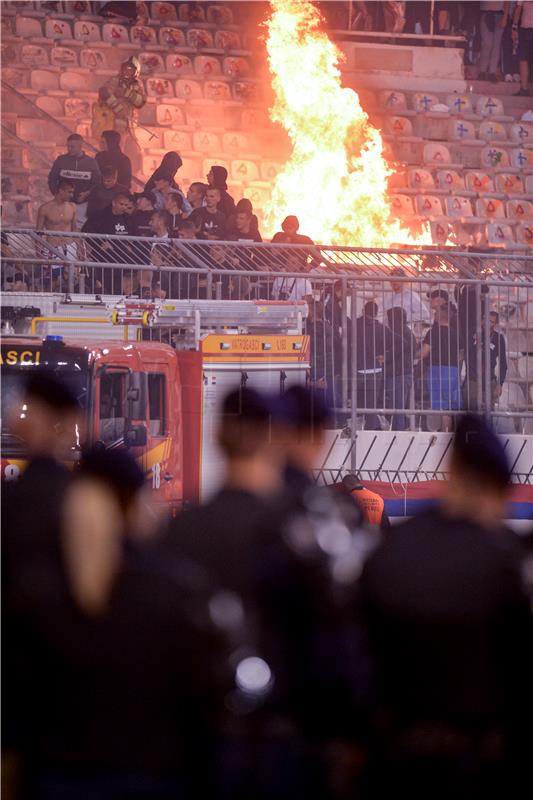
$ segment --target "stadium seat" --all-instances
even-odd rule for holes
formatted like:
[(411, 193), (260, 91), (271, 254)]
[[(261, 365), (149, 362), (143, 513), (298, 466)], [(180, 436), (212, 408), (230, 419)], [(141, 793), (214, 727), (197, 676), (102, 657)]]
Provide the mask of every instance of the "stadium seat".
[(436, 174), (436, 184), (439, 189), (451, 192), (462, 192), (465, 188), (465, 184), (464, 177), (454, 170), (448, 170), (438, 170)]
[(136, 138), (140, 147), (143, 152), (161, 150), (163, 149), (163, 133), (168, 131), (163, 131), (153, 126), (149, 129), (144, 127), (138, 127), (136, 131)]
[(179, 10), (179, 18), (182, 22), (193, 23), (205, 22), (205, 15), (204, 8), (198, 3), (180, 3)]
[(507, 202), (507, 216), (511, 219), (515, 219), (519, 221), (533, 221), (533, 203), (523, 199), (512, 199)]
[(271, 201), (271, 190), (265, 187), (255, 186), (247, 186), (243, 192), (243, 196), (251, 201), (255, 211), (264, 207)]
[(72, 39), (72, 31), (70, 25), (67, 21), (60, 19), (47, 19), (45, 23), (45, 35), (47, 39)]
[(31, 88), (40, 93), (45, 93), (51, 91), (57, 91), (59, 88), (59, 75), (58, 73), (45, 70), (36, 69), (31, 71), (30, 78), (30, 84)]
[(509, 157), (507, 151), (499, 147), (495, 144), (482, 148), (480, 158), (481, 166), (487, 168), (492, 168), (505, 167), (509, 166)]
[(59, 118), (66, 115), (62, 102), (59, 98), (46, 95), (43, 95), (36, 98), (35, 103), (37, 107), (41, 109), (46, 113), (55, 118)]
[(100, 28), (96, 23), (84, 20), (79, 20), (74, 23), (74, 39), (86, 42), (100, 42), (101, 40)]
[(383, 90), (385, 91), (380, 91), (378, 97), (380, 106), (395, 113), (403, 113), (407, 111), (407, 103), (405, 94), (402, 92), (398, 92), (391, 90)]
[(36, 45), (28, 44), (23, 44), (20, 55), (20, 59), (22, 63), (32, 67), (44, 66), (49, 64), (49, 59), (47, 50), (44, 48)]
[(221, 146), (219, 137), (213, 133), (198, 131), (194, 133), (192, 138), (194, 151), (210, 154), (214, 154), (221, 151)]
[(109, 68), (105, 54), (103, 50), (89, 49), (85, 47), (81, 49), (80, 56), (80, 67), (91, 70), (91, 71), (105, 69)]
[(130, 41), (128, 30), (125, 26), (114, 23), (104, 23), (102, 30), (102, 41), (112, 44), (120, 44), (129, 43)]
[(202, 85), (197, 81), (186, 79), (178, 79), (175, 84), (176, 88), (176, 97), (181, 98), (186, 100), (191, 99), (203, 99)]
[(192, 151), (193, 149), (191, 134), (187, 132), (176, 130), (165, 130), (163, 136), (163, 146), (166, 151), (174, 151), (183, 152)]
[(44, 37), (40, 20), (32, 17), (16, 16), (15, 31), (17, 37), (32, 39), (40, 39)]
[(218, 59), (212, 56), (198, 56), (194, 58), (194, 72), (198, 75), (209, 78), (220, 75), (221, 73), (221, 65)]
[[(169, 47), (182, 47), (186, 46), (185, 34), (181, 29), (170, 27), (161, 27), (159, 34), (159, 41), (161, 45)], [(152, 31), (151, 27), (149, 30)]]
[(268, 182), (273, 181), (280, 171), (282, 167), (279, 163), (271, 161), (260, 161), (260, 176), (261, 180)]
[(451, 163), (450, 153), (447, 146), (443, 144), (428, 143), (424, 146), (423, 153), (423, 159), (425, 164), (444, 164)]
[(182, 109), (179, 106), (161, 103), (157, 103), (156, 106), (156, 120), (158, 125), (178, 126), (182, 126), (184, 123), (184, 117)]
[(445, 197), (445, 202), (446, 214), (449, 216), (464, 219), (470, 218), (474, 216), (473, 214), (471, 202), (469, 198), (455, 195), (453, 196)]
[(453, 233), (453, 228), (447, 223), (440, 221), (434, 221), (430, 221), (430, 228), (433, 244), (444, 245), (448, 243), (450, 238)]
[(476, 105), (476, 113), (484, 117), (505, 117), (503, 103), (499, 97), (489, 96), (481, 96), (477, 98)]
[(173, 73), (183, 75), (193, 74), (193, 62), (187, 55), (171, 53), (166, 56), (166, 72)]
[(445, 101), (450, 110), (450, 114), (455, 116), (459, 115), (470, 114), (472, 113), (472, 105), (470, 97), (465, 94), (454, 93), (447, 96)]
[(78, 72), (68, 71), (60, 72), (59, 82), (59, 86), (61, 90), (66, 92), (83, 93), (90, 91), (90, 87), (88, 84), (88, 75)]
[(155, 77), (151, 77), (146, 80), (146, 89), (148, 97), (174, 97), (174, 90), (172, 81), (164, 78)]
[(259, 178), (259, 172), (257, 164), (251, 161), (239, 159), (231, 162), (231, 175), (233, 180), (239, 180), (244, 182), (257, 181)]
[(508, 194), (524, 194), (524, 186), (521, 176), (511, 173), (500, 173), (495, 176), (495, 187), (497, 192)]
[(153, 2), (151, 5), (150, 13), (153, 20), (166, 23), (170, 21), (175, 22), (177, 21), (177, 17), (176, 10), (173, 4), (169, 2)]
[(505, 217), (505, 209), (502, 201), (495, 198), (479, 197), (476, 202), (476, 210), (477, 216), (497, 219)]
[(493, 180), (486, 172), (477, 171), (466, 172), (466, 188), (470, 191), (480, 194), (491, 193), (495, 192)]
[(510, 132), (510, 138), (512, 142), (518, 143), (521, 147), (533, 144), (533, 125), (522, 122), (518, 122), (511, 125)]
[(418, 215), (424, 218), (437, 218), (443, 216), (443, 211), (440, 197), (432, 195), (417, 195), (415, 200), (416, 210)]
[(521, 170), (528, 169), (528, 170), (533, 169), (533, 150), (522, 148), (513, 148), (510, 152), (510, 158), (511, 166)]
[(209, 81), (204, 84), (204, 95), (206, 99), (222, 101), (227, 101), (231, 99), (231, 90), (228, 83), (221, 81)]
[(433, 192), (435, 188), (435, 184), (433, 176), (429, 170), (418, 168), (412, 168), (407, 170), (407, 177), (408, 187), (416, 190), (419, 192)]
[(400, 137), (407, 136), (409, 137), (413, 136), (413, 126), (411, 120), (407, 117), (392, 115), (388, 115), (385, 119), (385, 132), (391, 135)]
[(162, 57), (157, 53), (153, 53), (144, 51), (146, 52), (140, 52), (138, 57), (141, 65), (141, 75), (144, 77), (148, 75), (159, 75), (165, 71), (165, 66)]
[(220, 26), (227, 25), (232, 25), (234, 21), (231, 9), (223, 5), (210, 5), (207, 10), (207, 22)]
[(414, 216), (414, 209), (412, 199), (410, 196), (403, 194), (395, 194), (390, 199), (392, 212), (397, 216), (405, 218)]
[(525, 176), (525, 188), (527, 193), (533, 195), (533, 174)]
[(242, 124), (243, 130), (249, 130), (255, 132), (263, 128), (269, 128), (271, 124), (270, 119), (266, 110), (258, 108), (245, 108), (242, 112)]
[(195, 49), (210, 48), (214, 47), (213, 37), (210, 31), (204, 29), (192, 28), (187, 31), (186, 36), (187, 45)]
[(248, 62), (246, 59), (238, 57), (226, 57), (223, 61), (223, 71), (226, 76), (233, 78), (246, 78), (250, 73), (250, 67)]
[(61, 47), (53, 47), (51, 51), (51, 64), (55, 66), (64, 67), (72, 66), (77, 67), (78, 65), (77, 54), (75, 50), (71, 48)]
[(522, 245), (526, 245), (528, 247), (533, 248), (533, 224), (527, 223), (519, 223), (516, 227), (516, 238), (518, 243)]
[(17, 136), (25, 141), (34, 142), (56, 142), (57, 138), (57, 126), (54, 122), (43, 119), (29, 118), (25, 118), (19, 117), (16, 122), (16, 132)]
[(238, 33), (234, 31), (218, 30), (215, 34), (214, 44), (217, 49), (221, 49), (226, 51), (237, 50), (241, 50), (241, 41)]
[(90, 100), (77, 97), (69, 97), (65, 99), (64, 107), (65, 105), (65, 116), (76, 120), (83, 119), (90, 119), (92, 109)]
[(224, 152), (231, 154), (236, 155), (250, 151), (249, 141), (247, 136), (240, 132), (225, 132), (222, 137), (222, 145)]
[(512, 247), (515, 243), (511, 226), (497, 222), (487, 223), (486, 230), (487, 241), (489, 246), (502, 247)]
[(137, 44), (142, 47), (153, 46), (157, 44), (156, 34), (154, 29), (145, 25), (136, 25), (131, 28), (130, 35), (132, 44)]
[(233, 86), (234, 98), (242, 102), (259, 102), (261, 98), (261, 94), (259, 86), (257, 83), (250, 81), (234, 81)]
[(413, 109), (418, 113), (428, 112), (432, 110), (435, 105), (439, 104), (439, 99), (437, 95), (431, 93), (421, 92), (415, 92), (412, 97)]
[(503, 123), (490, 119), (485, 119), (480, 123), (479, 130), (479, 138), (488, 142), (493, 143), (491, 142), (506, 141), (507, 139), (507, 133)]
[(475, 125), (469, 121), (454, 118), (450, 120), (448, 128), (448, 135), (451, 140), (459, 141), (463, 143), (470, 143), (479, 144), (479, 141), (476, 137)]
[(194, 104), (193, 100), (186, 105), (186, 117), (187, 125), (197, 129), (207, 129), (220, 127), (220, 108), (215, 104), (210, 105), (198, 104)]

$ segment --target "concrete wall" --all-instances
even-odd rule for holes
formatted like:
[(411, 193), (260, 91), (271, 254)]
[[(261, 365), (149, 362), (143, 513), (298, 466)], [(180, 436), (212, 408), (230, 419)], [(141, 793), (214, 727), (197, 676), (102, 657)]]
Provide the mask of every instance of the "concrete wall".
[(457, 48), (433, 47), (382, 44), (361, 42), (337, 42), (346, 56), (346, 61), (342, 68), (345, 84), (378, 89), (399, 89), (441, 92), (465, 91), (466, 85), (464, 74), (463, 51)]

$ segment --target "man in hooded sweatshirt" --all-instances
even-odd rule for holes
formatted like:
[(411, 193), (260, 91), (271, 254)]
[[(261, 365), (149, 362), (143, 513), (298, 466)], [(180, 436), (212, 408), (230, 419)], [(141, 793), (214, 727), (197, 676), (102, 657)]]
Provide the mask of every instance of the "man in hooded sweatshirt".
[(77, 222), (80, 227), (86, 221), (87, 205), (87, 200), (92, 189), (101, 184), (101, 175), (99, 166), (95, 159), (87, 155), (83, 150), (83, 138), (78, 134), (73, 133), (67, 139), (67, 153), (59, 156), (55, 159), (48, 177), (48, 183), (51, 194), (55, 196), (59, 186), (59, 182), (63, 179), (73, 183), (74, 188), (73, 201), (77, 207)]
[(228, 193), (226, 180), (228, 176), (228, 172), (224, 167), (217, 165), (211, 167), (206, 177), (210, 188), (217, 188), (220, 192), (220, 200), (218, 204), (218, 210), (224, 214), (227, 220), (235, 213), (235, 203), (233, 199)]

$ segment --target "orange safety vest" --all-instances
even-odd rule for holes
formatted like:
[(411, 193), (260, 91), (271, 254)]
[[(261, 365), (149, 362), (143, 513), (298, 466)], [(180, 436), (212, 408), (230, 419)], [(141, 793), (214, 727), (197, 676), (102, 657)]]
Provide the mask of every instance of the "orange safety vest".
[(358, 505), (366, 521), (370, 524), (380, 526), (382, 521), (382, 518), (385, 506), (383, 499), (377, 494), (362, 486), (352, 490), (350, 494)]

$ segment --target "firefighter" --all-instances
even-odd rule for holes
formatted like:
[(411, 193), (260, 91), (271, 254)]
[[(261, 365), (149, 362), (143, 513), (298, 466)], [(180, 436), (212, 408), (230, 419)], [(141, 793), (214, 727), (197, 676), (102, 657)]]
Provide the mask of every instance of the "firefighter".
[(104, 131), (115, 130), (121, 135), (124, 152), (131, 160), (134, 173), (140, 171), (141, 165), (141, 151), (135, 135), (138, 112), (146, 103), (146, 93), (142, 82), (139, 77), (141, 69), (140, 62), (136, 57), (132, 56), (122, 64), (118, 75), (110, 79), (100, 87), (98, 101), (93, 107), (92, 133), (93, 137), (99, 139)]
[(364, 487), (357, 475), (349, 474), (344, 476), (342, 483), (343, 487), (355, 501), (361, 511), (366, 522), (372, 526), (379, 527), (382, 531), (386, 531), (390, 529), (390, 522), (387, 514), (385, 510), (385, 505), (383, 499), (376, 493)]

